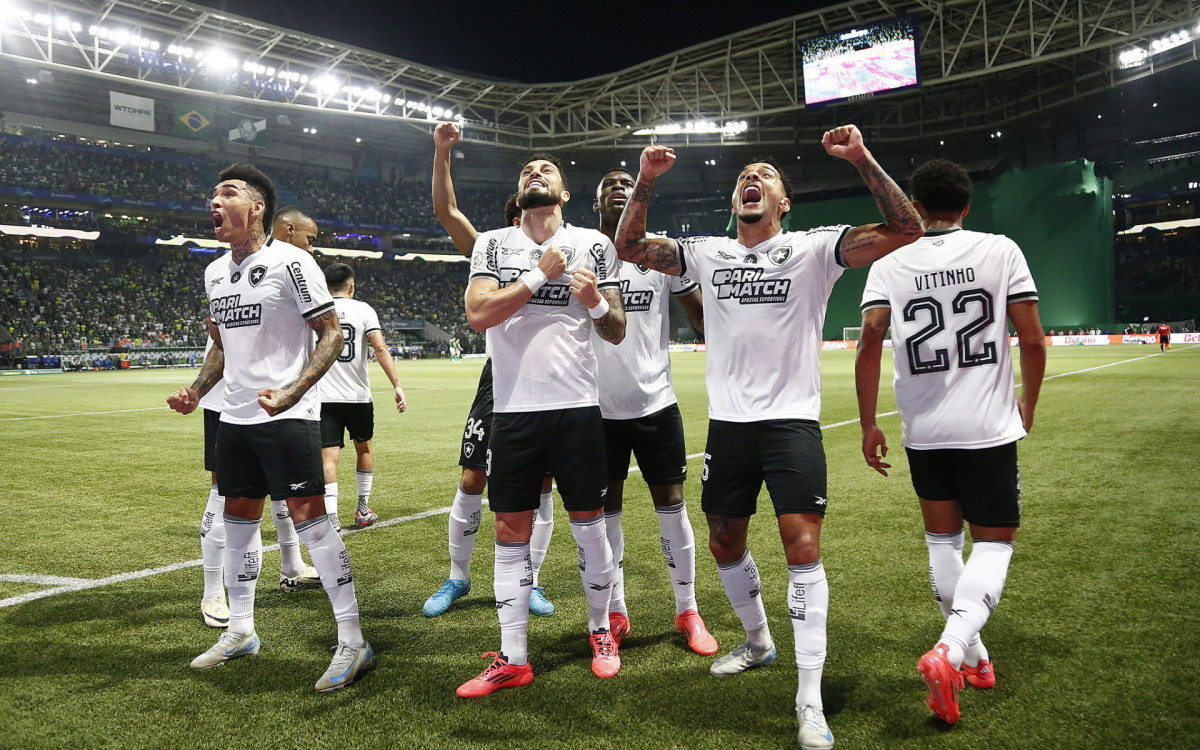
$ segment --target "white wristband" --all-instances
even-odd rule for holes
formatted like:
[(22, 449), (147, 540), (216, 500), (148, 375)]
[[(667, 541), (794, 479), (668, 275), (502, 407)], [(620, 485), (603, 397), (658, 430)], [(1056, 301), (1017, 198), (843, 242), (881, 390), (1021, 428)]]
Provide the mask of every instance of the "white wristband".
[(546, 274), (539, 268), (535, 268), (521, 275), (518, 279), (527, 286), (531, 293), (535, 294), (548, 280)]
[(608, 301), (602, 295), (600, 301), (595, 307), (589, 308), (589, 313), (592, 319), (598, 319), (604, 317), (609, 311), (610, 307)]

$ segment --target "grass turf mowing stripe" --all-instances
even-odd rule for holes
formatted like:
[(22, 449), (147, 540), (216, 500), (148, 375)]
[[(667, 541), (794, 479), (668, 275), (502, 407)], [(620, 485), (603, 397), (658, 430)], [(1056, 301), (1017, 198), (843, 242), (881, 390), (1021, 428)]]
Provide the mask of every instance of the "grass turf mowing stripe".
[[(20, 575), (0, 576), (0, 581), (38, 583), (45, 579), (47, 585), (54, 585), (50, 579), (64, 583), (44, 590), (26, 593), (0, 600), (0, 609), (60, 594), (85, 590), (199, 566), (203, 563), (197, 559), (112, 576), (101, 579), (61, 579), (51, 576)], [(364, 528), (344, 529), (343, 536), (450, 513), (451, 507), (444, 507), (385, 520)], [(1043, 380), (1049, 380), (1086, 373), (1119, 365), (1165, 355), (1160, 352), (1050, 376)], [(822, 431), (858, 423), (859, 419), (855, 418), (821, 426)], [(95, 412), (91, 413), (13, 418), (21, 420), (112, 413), (117, 412)], [(279, 544), (263, 547), (263, 553), (279, 550)], [(116, 411), (144, 411), (166, 407), (149, 407)], [(876, 415), (880, 417), (897, 416), (897, 410)], [(701, 452), (685, 456), (689, 460), (704, 456)], [(630, 472), (639, 472), (637, 465), (630, 467)]]

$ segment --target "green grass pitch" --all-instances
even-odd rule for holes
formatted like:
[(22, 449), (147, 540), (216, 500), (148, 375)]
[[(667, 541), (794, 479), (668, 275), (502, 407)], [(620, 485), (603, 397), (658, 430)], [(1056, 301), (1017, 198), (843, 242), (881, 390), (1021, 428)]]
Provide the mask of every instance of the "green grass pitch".
[[(200, 568), (192, 567), (14, 604), (7, 600), (47, 588), (19, 576), (97, 579), (199, 559), (198, 524), (209, 484), (201, 465), (201, 416), (182, 417), (165, 408), (165, 397), (195, 374), (179, 369), (0, 379), (0, 747), (577, 748), (795, 748), (793, 638), (785, 607), (786, 567), (765, 495), (750, 534), (779, 658), (772, 666), (720, 681), (708, 676), (709, 659), (690, 653), (673, 629), (673, 604), (649, 496), (636, 473), (626, 489), (626, 586), (633, 631), (624, 643), (622, 673), (604, 682), (591, 675), (585, 632), (586, 609), (568, 522), (560, 509), (542, 581), (558, 612), (531, 621), (530, 647), (536, 678), (530, 686), (467, 702), (454, 696), (454, 688), (483, 669), (479, 655), (500, 645), (492, 592), (492, 515), (486, 512), (473, 565), (473, 592), (442, 618), (425, 619), (419, 607), (447, 574), (446, 516), (439, 514), (348, 535), (365, 631), (379, 666), (356, 686), (327, 696), (311, 689), (328, 662), (335, 635), (328, 601), (321, 591), (284, 595), (275, 588), (279, 553), (266, 553), (255, 615), (263, 652), (205, 673), (191, 673), (187, 663), (217, 637), (199, 621)], [(929, 591), (925, 545), (900, 440), (898, 416), (880, 419), (892, 447), (894, 474), (886, 480), (865, 467), (856, 422), (826, 429), (830, 504), (822, 542), (832, 596), (823, 700), (839, 748), (1195, 747), (1200, 735), (1200, 615), (1197, 467), (1200, 348), (1181, 347), (1162, 357), (1153, 346), (1051, 348), (1042, 397), (1033, 434), (1020, 445), (1025, 515), (1004, 597), (983, 635), (997, 664), (998, 687), (961, 694), (963, 719), (950, 730), (930, 717), (915, 664), (940, 631), (941, 617)], [(392, 413), (378, 372), (373, 507), (385, 520), (448, 507), (454, 494), (459, 440), (482, 360), (402, 362), (399, 369), (411, 406), (403, 416)], [(686, 491), (696, 532), (699, 607), (724, 652), (741, 640), (741, 628), (720, 587), (699, 505), (699, 459), (692, 459)], [(691, 454), (702, 453), (705, 434), (704, 355), (675, 355), (675, 379)], [(855, 420), (852, 352), (823, 353), (824, 426)], [(353, 450), (346, 450), (341, 463), (343, 524), (352, 518)], [(274, 543), (274, 528), (266, 522), (263, 544)], [(895, 409), (886, 388), (880, 411)]]

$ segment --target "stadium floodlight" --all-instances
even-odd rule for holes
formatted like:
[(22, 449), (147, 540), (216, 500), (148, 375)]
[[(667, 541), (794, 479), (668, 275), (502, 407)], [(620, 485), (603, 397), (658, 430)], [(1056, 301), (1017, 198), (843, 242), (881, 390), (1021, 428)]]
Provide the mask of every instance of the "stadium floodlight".
[(38, 79), (36, 78), (28, 78), (26, 79), (25, 79), (27, 84), (32, 85), (38, 85)]
[(1118, 57), (1118, 63), (1121, 69), (1127, 69), (1139, 66), (1145, 63), (1150, 54), (1144, 49), (1135, 47), (1126, 50), (1120, 53)]
[(230, 53), (218, 47), (209, 49), (205, 56), (209, 70), (216, 72), (231, 72), (236, 70), (239, 66), (237, 59)]
[(314, 83), (322, 93), (329, 94), (335, 93), (339, 87), (339, 82), (337, 78), (331, 75), (325, 75), (314, 79)]
[(432, 108), (431, 112), (434, 117), (441, 117), (443, 113), (443, 108), (436, 106)]
[(460, 122), (464, 121), (464, 117), (461, 113), (457, 113), (454, 115), (454, 119)]

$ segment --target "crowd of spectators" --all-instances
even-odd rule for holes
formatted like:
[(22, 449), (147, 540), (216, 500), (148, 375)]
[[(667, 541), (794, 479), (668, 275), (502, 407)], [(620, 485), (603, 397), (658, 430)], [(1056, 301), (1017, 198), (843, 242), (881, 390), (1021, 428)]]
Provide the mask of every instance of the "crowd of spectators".
[(0, 185), (55, 191), (130, 198), (141, 200), (194, 205), (205, 203), (213, 178), (209, 168), (181, 159), (172, 159), (130, 149), (113, 149), (4, 135), (0, 140)]
[[(105, 351), (156, 348), (203, 347), (207, 334), (200, 278), (215, 255), (171, 247), (127, 245), (100, 248), (89, 242), (40, 239), (33, 243), (13, 245), (7, 237), (0, 248), (0, 323), (19, 343), (23, 354), (52, 354), (84, 349)], [(426, 347), (429, 339), (412, 330), (401, 332), (398, 321), (425, 321), (460, 339), (466, 351), (483, 351), (483, 337), (468, 327), (460, 299), (467, 280), (467, 264), (419, 261), (351, 260), (356, 269), (358, 297), (376, 308), (389, 342)], [(323, 266), (331, 261), (317, 258)]]
[(1119, 301), (1130, 296), (1163, 293), (1200, 292), (1200, 228), (1187, 228), (1169, 233), (1164, 233), (1152, 230), (1133, 236), (1119, 236), (1115, 244), (1116, 295)]

